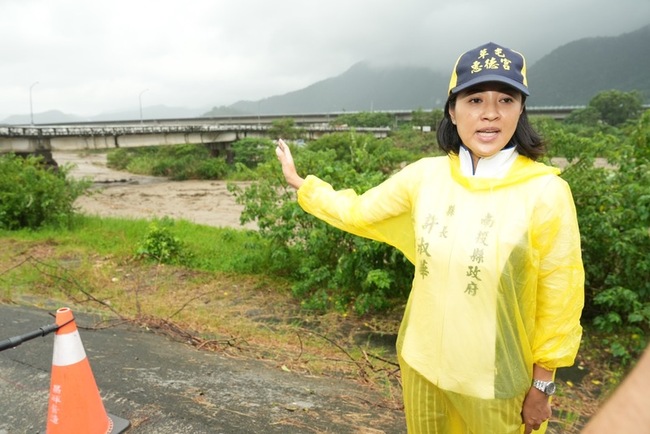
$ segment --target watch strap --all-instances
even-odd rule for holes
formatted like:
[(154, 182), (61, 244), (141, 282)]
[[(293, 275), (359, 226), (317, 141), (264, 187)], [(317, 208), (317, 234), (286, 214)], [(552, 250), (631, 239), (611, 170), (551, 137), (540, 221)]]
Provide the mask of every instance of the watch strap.
[(553, 385), (554, 386), (554, 382), (552, 381), (546, 381), (535, 379), (533, 379), (533, 384), (532, 382), (533, 387), (534, 387), (549, 396), (554, 394), (555, 391), (553, 386), (550, 392), (549, 391), (549, 385)]

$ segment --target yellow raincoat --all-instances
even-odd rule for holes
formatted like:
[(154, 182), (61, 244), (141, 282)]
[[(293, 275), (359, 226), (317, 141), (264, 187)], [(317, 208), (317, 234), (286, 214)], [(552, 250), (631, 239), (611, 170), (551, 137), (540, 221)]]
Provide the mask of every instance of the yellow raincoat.
[[(416, 266), (412, 288), (399, 333), (397, 350), (403, 372), (414, 371), (441, 391), (451, 402), (459, 418), (471, 433), (497, 434), (519, 432), (521, 421), (519, 414), (525, 396), (531, 385), (533, 363), (549, 370), (572, 365), (580, 343), (582, 329), (579, 322), (584, 296), (584, 276), (575, 208), (568, 185), (558, 175), (558, 170), (518, 155), (503, 178), (477, 178), (463, 176), (457, 155), (422, 159), (406, 167), (378, 186), (359, 196), (352, 190), (335, 191), (328, 183), (309, 175), (298, 191), (298, 202), (304, 210), (340, 229), (395, 246)], [(507, 413), (517, 412), (507, 422), (484, 412), (486, 408)], [(417, 421), (410, 421), (409, 428), (416, 432)]]

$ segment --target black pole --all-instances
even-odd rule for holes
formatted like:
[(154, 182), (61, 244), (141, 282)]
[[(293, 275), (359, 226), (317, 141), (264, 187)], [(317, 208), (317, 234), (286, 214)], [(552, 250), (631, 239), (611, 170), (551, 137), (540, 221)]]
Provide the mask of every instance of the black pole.
[(6, 339), (0, 342), (0, 351), (3, 351), (7, 349), (16, 347), (26, 341), (33, 339), (37, 337), (41, 337), (56, 331), (60, 328), (58, 324), (51, 324), (46, 326), (42, 327), (37, 330), (17, 336)]

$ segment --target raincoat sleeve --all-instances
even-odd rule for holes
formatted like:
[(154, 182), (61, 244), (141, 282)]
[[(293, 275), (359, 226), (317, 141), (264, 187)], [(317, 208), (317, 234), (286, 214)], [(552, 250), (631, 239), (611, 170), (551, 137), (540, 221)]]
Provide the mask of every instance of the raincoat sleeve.
[(387, 243), (399, 249), (412, 263), (415, 259), (415, 238), (411, 216), (411, 189), (418, 178), (408, 166), (379, 185), (360, 195), (350, 189), (335, 191), (331, 185), (312, 175), (306, 177), (305, 181), (298, 191), (298, 202), (305, 211), (335, 227), (359, 236)]
[(584, 271), (581, 256), (580, 238), (575, 207), (568, 184), (559, 177), (553, 176), (546, 189), (533, 217), (533, 240), (540, 255), (536, 303), (535, 328), (532, 350), (534, 363), (548, 370), (573, 365), (580, 343), (582, 330), (579, 320), (584, 303)]

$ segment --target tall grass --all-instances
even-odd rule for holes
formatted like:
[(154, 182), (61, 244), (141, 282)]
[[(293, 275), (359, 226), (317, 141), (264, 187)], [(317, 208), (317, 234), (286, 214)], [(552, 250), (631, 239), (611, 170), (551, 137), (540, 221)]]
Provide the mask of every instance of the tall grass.
[[(48, 242), (56, 244), (59, 255), (74, 254), (88, 254), (108, 255), (126, 260), (136, 258), (138, 248), (144, 240), (154, 220), (117, 218), (77, 215), (69, 229), (55, 228), (44, 228), (38, 231), (27, 230), (9, 231), (0, 231), (0, 239), (11, 239), (32, 242)], [(187, 252), (191, 254), (191, 259), (184, 265), (197, 270), (212, 272), (255, 274), (261, 269), (268, 252), (267, 243), (254, 231), (215, 227), (200, 225), (184, 220), (175, 220), (165, 219), (164, 224), (173, 235), (180, 240)]]
[(108, 166), (119, 170), (126, 170), (132, 173), (146, 175), (163, 176), (173, 180), (202, 179), (224, 179), (231, 169), (224, 158), (214, 158), (206, 147), (201, 145), (176, 145), (159, 147), (122, 149), (113, 150), (107, 154), (107, 160)]

